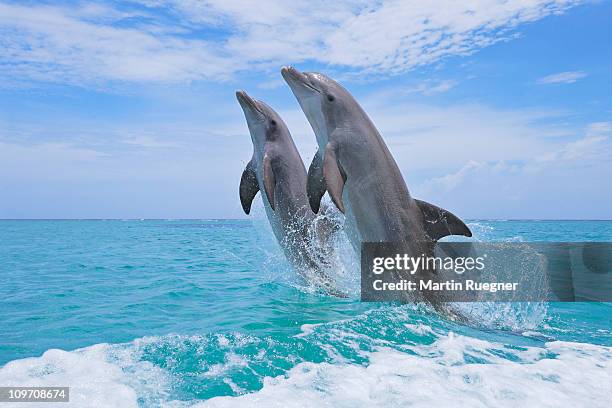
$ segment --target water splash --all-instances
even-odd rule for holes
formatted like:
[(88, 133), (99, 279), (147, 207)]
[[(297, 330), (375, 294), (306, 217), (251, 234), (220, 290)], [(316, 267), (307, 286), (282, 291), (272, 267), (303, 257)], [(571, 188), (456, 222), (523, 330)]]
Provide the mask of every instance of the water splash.
[[(544, 300), (531, 302), (474, 302), (454, 303), (451, 308), (467, 319), (467, 323), (476, 327), (522, 332), (528, 330), (536, 330), (544, 323), (547, 316), (548, 305)], [(521, 286), (534, 288), (533, 298), (538, 299), (538, 291), (549, 288), (543, 268), (542, 257), (525, 244), (521, 249), (522, 258), (517, 260), (516, 270), (521, 272), (513, 271), (513, 277), (519, 277)], [(487, 262), (489, 266), (487, 273), (494, 280), (502, 281), (506, 280), (511, 281), (510, 276), (501, 276), (499, 271), (509, 271), (508, 267), (495, 266), (495, 249), (500, 254), (504, 254), (505, 243), (500, 242), (493, 251)], [(494, 233), (494, 227), (478, 223), (468, 223), (473, 232), (473, 240), (480, 242), (490, 241)], [(523, 242), (522, 237), (512, 237), (504, 240), (504, 242)], [(505, 257), (500, 257), (497, 262), (509, 262)], [(547, 297), (540, 293), (542, 299)], [(512, 248), (517, 248), (514, 244)]]
[[(307, 225), (305, 245), (298, 245), (305, 248), (305, 253), (299, 255), (310, 262), (300, 262), (296, 261), (291, 264), (284, 255), (280, 245), (275, 238), (262, 203), (258, 202), (253, 206), (250, 219), (257, 233), (254, 243), (260, 252), (265, 253), (265, 260), (262, 268), (273, 280), (287, 284), (307, 293), (324, 293), (343, 297), (358, 298), (360, 288), (359, 261), (342, 228), (344, 217), (340, 212), (332, 209), (331, 201), (325, 197), (322, 202), (321, 208), (328, 209), (316, 215), (312, 223)], [(297, 222), (296, 224), (286, 228), (302, 228), (302, 223)], [(302, 234), (288, 234), (297, 237)]]

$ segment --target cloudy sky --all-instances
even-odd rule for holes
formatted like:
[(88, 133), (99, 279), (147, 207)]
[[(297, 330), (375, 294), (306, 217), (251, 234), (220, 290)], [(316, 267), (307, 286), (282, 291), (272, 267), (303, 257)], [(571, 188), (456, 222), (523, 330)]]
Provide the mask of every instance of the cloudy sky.
[(611, 219), (612, 211), (612, 1), (471, 0), (403, 1), (363, 1), (359, 0), (291, 2), (281, 1), (160, 1), (36, 2), (0, 0), (0, 218), (243, 218), (237, 192), (240, 175), (252, 152), (251, 141), (234, 90), (243, 89), (276, 108), (288, 124), (307, 166), (316, 148), (314, 136), (288, 87), (282, 81), (279, 70), (283, 64), (323, 72), (339, 80), (357, 97), (378, 127), (399, 164), (412, 195), (443, 206), (466, 218)]

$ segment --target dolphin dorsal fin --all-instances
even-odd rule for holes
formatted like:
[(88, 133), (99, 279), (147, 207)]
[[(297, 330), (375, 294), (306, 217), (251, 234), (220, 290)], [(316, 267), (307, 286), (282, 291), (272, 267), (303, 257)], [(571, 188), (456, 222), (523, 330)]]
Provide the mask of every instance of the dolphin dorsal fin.
[(461, 235), (471, 237), (472, 233), (465, 223), (451, 212), (429, 203), (421, 200), (415, 199), (415, 201), (423, 214), (424, 226), (425, 231), (430, 238), (436, 241), (448, 235)]
[(251, 159), (244, 170), (241, 178), (239, 190), (240, 199), (243, 210), (248, 215), (250, 211), (253, 199), (259, 190), (259, 186), (255, 170), (252, 159)]
[(310, 206), (312, 210), (315, 214), (319, 212), (321, 200), (327, 189), (327, 188), (323, 174), (323, 161), (319, 152), (317, 151), (308, 169), (306, 190)]
[(328, 143), (325, 149), (323, 158), (318, 150), (308, 170), (307, 183), (307, 194), (311, 208), (315, 213), (319, 213), (321, 199), (327, 190), (333, 202), (340, 211), (344, 213), (345, 209), (342, 196), (344, 185), (346, 178), (339, 166), (336, 156), (335, 147), (332, 143)]

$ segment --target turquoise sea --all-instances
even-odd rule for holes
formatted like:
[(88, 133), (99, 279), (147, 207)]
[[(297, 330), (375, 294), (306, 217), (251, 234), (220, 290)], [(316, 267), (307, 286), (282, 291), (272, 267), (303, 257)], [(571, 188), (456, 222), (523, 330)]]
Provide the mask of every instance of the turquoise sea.
[[(0, 386), (71, 386), (70, 403), (57, 406), (155, 407), (212, 406), (310, 407), (407, 406), (499, 406), (608, 406), (612, 372), (612, 306), (608, 303), (498, 304), (473, 305), (471, 324), (453, 323), (424, 306), (361, 303), (356, 290), (345, 300), (312, 291), (285, 262), (261, 214), (253, 220), (0, 220)], [(468, 222), (478, 241), (612, 241), (612, 221), (492, 221), (480, 220)], [(357, 289), (358, 268), (347, 252), (340, 278)]]

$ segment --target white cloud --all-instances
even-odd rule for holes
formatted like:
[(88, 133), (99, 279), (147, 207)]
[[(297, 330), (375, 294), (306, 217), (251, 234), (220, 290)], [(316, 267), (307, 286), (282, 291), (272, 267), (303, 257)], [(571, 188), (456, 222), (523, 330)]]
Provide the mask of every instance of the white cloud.
[(589, 159), (595, 157), (600, 152), (599, 149), (602, 143), (609, 138), (605, 136), (586, 136), (578, 140), (570, 143), (569, 143), (559, 150), (536, 158), (536, 162), (540, 163), (549, 162), (553, 162), (557, 163), (566, 161), (570, 161), (578, 159)]
[(557, 143), (549, 143), (550, 152), (536, 157), (529, 157), (531, 146), (526, 143), (523, 160), (466, 161), (455, 170), (441, 176), (426, 179), (412, 186), (413, 195), (444, 207), (465, 218), (572, 219), (611, 219), (612, 191), (607, 187), (612, 169), (612, 147), (608, 138), (604, 135), (594, 136), (587, 130), (582, 137), (555, 147)]
[(255, 2), (199, 1), (144, 1), (122, 4), (121, 10), (98, 4), (80, 7), (25, 6), (0, 2), (0, 49), (2, 53), (0, 74), (9, 78), (61, 81), (80, 84), (112, 80), (125, 81), (188, 81), (202, 79), (224, 79), (240, 71), (309, 61), (346, 67), (355, 71), (397, 73), (453, 55), (464, 55), (509, 37), (517, 26), (563, 11), (576, 4), (577, 0), (540, 0), (520, 1), (474, 0), (467, 2), (448, 0), (413, 2), (393, 0), (370, 2), (360, 0), (293, 2), (271, 0)]
[[(609, 151), (611, 146), (606, 145), (609, 138), (602, 133), (612, 133), (612, 127), (599, 131), (603, 125), (608, 125), (608, 122), (600, 122), (588, 125), (584, 136), (563, 145), (555, 150), (533, 157), (530, 151), (530, 146), (525, 146), (526, 155), (517, 163), (511, 163), (506, 160), (476, 161), (470, 160), (458, 170), (442, 176), (430, 179), (425, 182), (428, 192), (439, 190), (451, 191), (460, 186), (467, 178), (479, 173), (491, 173), (515, 174), (524, 179), (535, 172), (546, 171), (556, 167), (575, 168), (577, 163), (585, 163), (589, 165), (596, 165), (607, 162), (611, 159)], [(593, 126), (598, 129), (597, 135), (592, 132)]]
[(456, 172), (432, 179), (431, 183), (439, 185), (443, 188), (447, 190), (451, 190), (457, 187), (464, 179), (468, 175), (482, 168), (485, 164), (471, 160)]
[(17, 179), (22, 181), (34, 178), (41, 180), (48, 180), (50, 173), (62, 174), (64, 179), (71, 179), (76, 175), (87, 174), (88, 169), (99, 165), (109, 157), (105, 153), (68, 143), (49, 142), (32, 145), (23, 145), (11, 143), (0, 142), (0, 184), (9, 183)]
[(362, 99), (362, 104), (381, 132), (401, 167), (408, 175), (414, 171), (433, 173), (462, 167), (466, 162), (517, 161), (544, 154), (561, 147), (563, 138), (574, 135), (574, 129), (557, 125), (567, 112), (538, 109), (523, 109), (507, 110), (497, 109), (481, 104), (467, 103), (443, 106), (439, 106), (403, 101), (391, 90)]
[(589, 125), (587, 129), (587, 134), (590, 135), (596, 135), (603, 134), (612, 133), (612, 122), (596, 122), (589, 124)]
[(74, 11), (56, 7), (42, 6), (34, 7), (0, 4), (0, 46), (2, 50), (3, 73), (20, 78), (39, 80), (65, 81), (70, 83), (95, 82), (110, 80), (162, 81), (189, 80), (204, 78), (221, 78), (239, 66), (231, 66), (232, 62), (219, 56), (215, 51), (213, 44), (197, 39), (183, 39), (177, 35), (157, 32), (150, 27), (126, 28), (114, 25), (124, 16), (115, 12), (110, 13), (104, 8), (89, 8)]
[(182, 146), (178, 143), (160, 140), (150, 136), (146, 135), (129, 135), (124, 139), (124, 143), (140, 147), (147, 148), (178, 148)]
[(416, 86), (409, 88), (404, 91), (407, 93), (419, 93), (428, 96), (447, 92), (453, 88), (457, 85), (457, 81), (453, 80), (444, 80), (437, 82), (432, 81), (428, 80), (421, 83)]
[(566, 84), (574, 83), (579, 80), (586, 77), (588, 75), (581, 71), (568, 71), (546, 76), (541, 78), (536, 81), (540, 84), (557, 84), (561, 83)]
[(578, 160), (594, 161), (610, 153), (601, 146), (608, 140), (608, 134), (612, 133), (612, 123), (608, 122), (596, 122), (588, 125), (586, 129), (585, 134), (582, 138), (568, 143), (559, 150), (537, 157), (534, 164), (540, 165), (547, 162), (556, 164), (566, 162)]
[(506, 1), (482, 0), (469, 2), (447, 1), (424, 1), (420, 2), (390, 1), (384, 2), (378, 7), (372, 7), (342, 22), (340, 26), (325, 42), (329, 47), (328, 62), (388, 71), (401, 71), (414, 66), (430, 63), (449, 55), (464, 55), (507, 38), (508, 30), (522, 23), (534, 21), (564, 9), (575, 2), (529, 1)]

